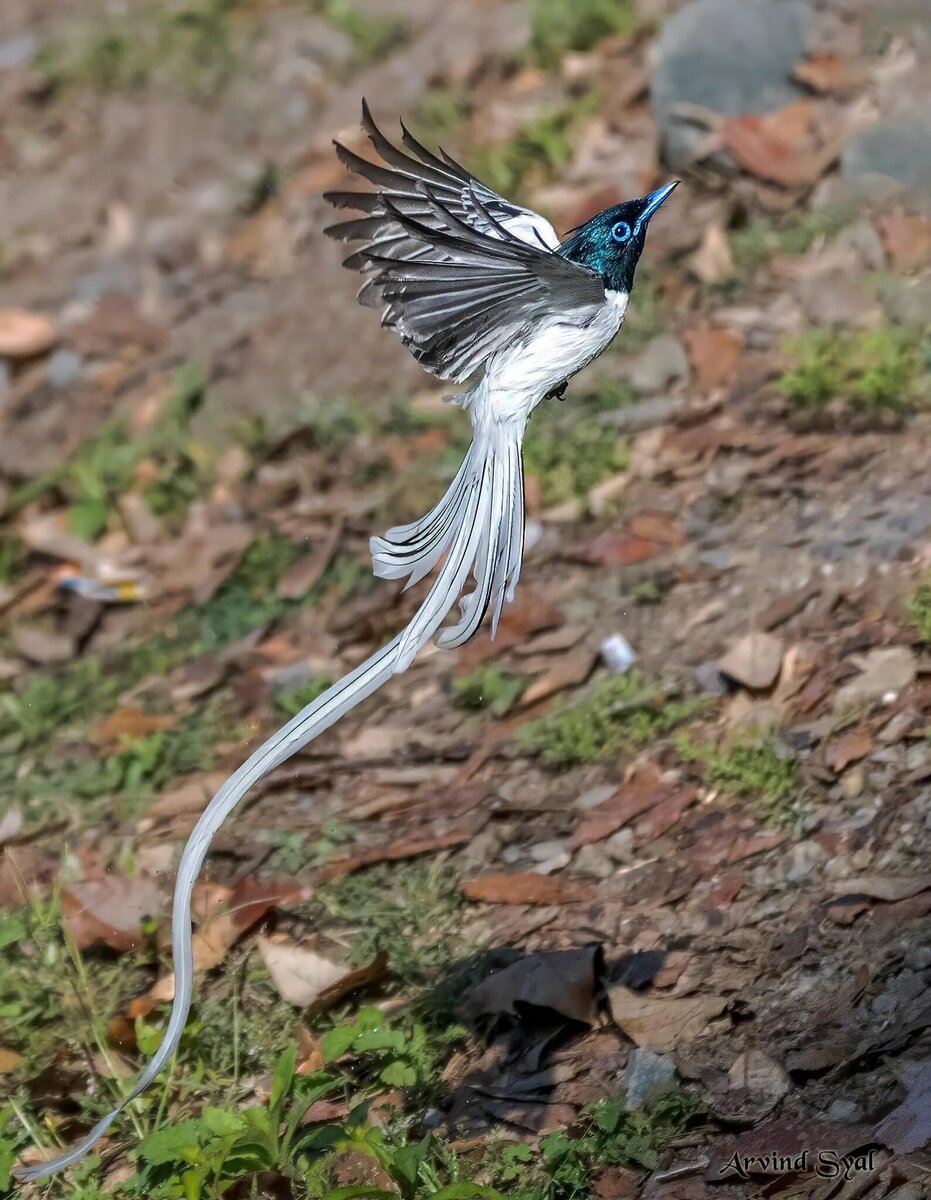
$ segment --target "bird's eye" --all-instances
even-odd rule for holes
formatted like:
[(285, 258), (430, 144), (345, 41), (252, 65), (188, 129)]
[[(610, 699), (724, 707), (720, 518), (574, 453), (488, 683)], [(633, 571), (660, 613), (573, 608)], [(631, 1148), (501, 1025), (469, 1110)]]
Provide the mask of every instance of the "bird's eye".
[(628, 241), (631, 236), (631, 229), (628, 222), (620, 221), (613, 226), (611, 232), (612, 239), (615, 243), (622, 244)]

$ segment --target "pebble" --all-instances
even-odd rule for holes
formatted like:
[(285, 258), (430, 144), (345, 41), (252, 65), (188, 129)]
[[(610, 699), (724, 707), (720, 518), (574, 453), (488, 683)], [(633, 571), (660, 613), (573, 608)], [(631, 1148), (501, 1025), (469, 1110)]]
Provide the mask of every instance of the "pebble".
[(829, 1120), (852, 1122), (858, 1120), (860, 1115), (860, 1109), (853, 1101), (840, 1098), (833, 1101), (827, 1110), (826, 1115)]
[(653, 338), (629, 367), (628, 376), (631, 384), (638, 392), (645, 393), (661, 392), (675, 382), (688, 377), (688, 361), (685, 349), (680, 341), (670, 334), (662, 334)]
[(640, 1109), (674, 1086), (676, 1068), (672, 1058), (658, 1054), (648, 1049), (637, 1047), (630, 1054), (624, 1073), (624, 1087), (627, 1106), (632, 1112)]
[(862, 128), (849, 140), (842, 153), (841, 165), (842, 175), (854, 191), (871, 196), (883, 196), (896, 191), (905, 190), (931, 197), (931, 126), (928, 121), (927, 113), (916, 109)]
[(587, 811), (606, 801), (618, 790), (616, 784), (599, 784), (583, 792), (574, 802), (574, 807), (583, 811)]
[(597, 879), (607, 879), (615, 873), (615, 867), (602, 846), (594, 844), (581, 847), (577, 852), (574, 859), (575, 869), (581, 874)]
[(785, 872), (786, 878), (791, 882), (799, 882), (809, 877), (818, 865), (826, 860), (826, 853), (818, 843), (810, 840), (800, 842), (791, 848), (784, 857)]
[(565, 852), (566, 844), (563, 840), (552, 840), (535, 844), (529, 847), (527, 852), (529, 856), (533, 861), (541, 863), (545, 862), (550, 859)]
[(56, 387), (63, 388), (72, 384), (80, 377), (82, 366), (82, 358), (72, 350), (60, 349), (54, 352), (49, 359), (47, 366), (47, 375), (50, 383)]
[(605, 851), (614, 862), (629, 862), (633, 855), (634, 841), (634, 831), (630, 828), (624, 828), (617, 831), (606, 840), (604, 844)]

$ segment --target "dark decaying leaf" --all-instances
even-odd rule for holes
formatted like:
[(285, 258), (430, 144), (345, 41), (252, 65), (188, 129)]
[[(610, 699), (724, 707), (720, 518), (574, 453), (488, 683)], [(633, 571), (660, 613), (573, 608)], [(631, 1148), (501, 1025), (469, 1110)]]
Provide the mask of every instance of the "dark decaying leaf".
[(576, 950), (555, 951), (532, 954), (496, 972), (473, 989), (468, 1002), (470, 1009), (477, 1015), (517, 1014), (521, 1006), (531, 1005), (550, 1009), (569, 1019), (592, 1025), (596, 1019), (596, 978), (599, 971), (600, 951), (595, 945)]

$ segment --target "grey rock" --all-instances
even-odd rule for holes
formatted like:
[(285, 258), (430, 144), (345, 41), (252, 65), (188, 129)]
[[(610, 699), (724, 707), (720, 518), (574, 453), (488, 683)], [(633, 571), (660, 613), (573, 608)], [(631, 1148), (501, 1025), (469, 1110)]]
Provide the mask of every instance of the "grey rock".
[(906, 953), (904, 961), (907, 966), (917, 971), (924, 971), (931, 966), (931, 946), (918, 946)]
[(582, 793), (574, 802), (574, 807), (581, 810), (586, 811), (595, 807), (611, 797), (618, 789), (615, 783), (598, 784)]
[(843, 150), (841, 163), (842, 175), (853, 191), (870, 196), (883, 196), (899, 190), (911, 191), (931, 197), (931, 125), (927, 113), (915, 110), (863, 128), (852, 137)]
[(59, 349), (54, 352), (48, 360), (47, 373), (49, 381), (56, 387), (63, 388), (73, 383), (80, 377), (82, 366), (82, 361), (79, 355), (72, 351), (65, 349)]
[(602, 422), (621, 432), (634, 433), (641, 432), (668, 423), (681, 407), (681, 402), (678, 398), (660, 395), (645, 399), (602, 415)]
[(561, 854), (565, 849), (565, 842), (560, 840), (552, 840), (531, 845), (528, 850), (528, 854), (531, 859), (536, 862), (543, 863), (557, 855)]
[(0, 70), (12, 69), (27, 62), (34, 56), (38, 44), (35, 35), (28, 33), (12, 38), (0, 43)]
[(672, 335), (663, 334), (653, 338), (629, 368), (629, 380), (633, 387), (641, 393), (655, 393), (665, 390), (670, 384), (688, 377), (688, 362), (685, 350), (681, 342)]
[(656, 65), (652, 80), (652, 102), (667, 162), (675, 169), (687, 164), (704, 132), (701, 126), (673, 114), (677, 105), (687, 103), (729, 116), (764, 113), (780, 109), (800, 97), (801, 89), (791, 81), (792, 71), (804, 56), (811, 23), (810, 7), (801, 0), (696, 0), (671, 17), (664, 26), (658, 40)]
[(837, 1099), (831, 1103), (827, 1111), (826, 1115), (830, 1120), (851, 1122), (859, 1119), (860, 1115), (860, 1109), (853, 1101), (845, 1099)]
[(606, 879), (614, 874), (615, 866), (602, 846), (595, 844), (590, 844), (580, 848), (574, 858), (574, 865), (577, 873), (596, 879)]
[(633, 857), (634, 835), (632, 828), (627, 827), (619, 830), (609, 837), (604, 844), (606, 853), (616, 862), (628, 862)]
[(792, 847), (787, 853), (784, 860), (786, 877), (789, 882), (796, 883), (808, 878), (814, 871), (816, 867), (824, 861), (826, 857), (825, 852), (817, 842), (807, 840), (799, 843)]
[(649, 1050), (637, 1047), (631, 1052), (624, 1073), (624, 1085), (627, 1105), (629, 1109), (636, 1111), (675, 1086), (676, 1067), (672, 1059)]
[(701, 694), (706, 695), (719, 696), (727, 694), (728, 690), (727, 682), (714, 661), (706, 661), (692, 670), (693, 678)]

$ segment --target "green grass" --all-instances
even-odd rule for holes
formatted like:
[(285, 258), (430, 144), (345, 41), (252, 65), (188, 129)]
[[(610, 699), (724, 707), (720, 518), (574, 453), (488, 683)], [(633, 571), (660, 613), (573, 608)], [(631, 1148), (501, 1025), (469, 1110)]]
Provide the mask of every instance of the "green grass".
[(140, 88), (156, 83), (178, 86), (201, 100), (215, 96), (232, 76), (237, 63), (232, 18), (241, 0), (191, 0), (179, 5), (168, 6), (144, 0), (127, 15), (86, 22), (69, 37), (45, 45), (37, 57), (35, 68), (42, 89), (54, 93), (83, 88), (106, 91)]
[(908, 599), (907, 607), (910, 621), (922, 643), (931, 643), (931, 578), (929, 581), (920, 583)]
[(641, 747), (667, 734), (692, 716), (700, 708), (700, 702), (670, 697), (661, 687), (651, 684), (637, 671), (602, 678), (581, 699), (564, 704), (546, 716), (524, 727), (518, 736), (523, 744), (540, 752), (544, 761), (552, 766), (561, 767), (597, 760), (629, 749)]
[(490, 665), (485, 665), (468, 674), (454, 678), (452, 682), (453, 695), (463, 707), (488, 711), (495, 717), (503, 717), (515, 704), (526, 687), (528, 680), (500, 668)]
[(274, 698), (274, 706), (277, 714), (286, 719), (290, 719), (297, 715), (300, 711), (315, 700), (332, 685), (332, 681), (323, 677), (313, 677), (306, 683), (296, 688), (277, 693)]
[(901, 328), (863, 332), (812, 330), (786, 341), (783, 347), (792, 364), (777, 381), (777, 388), (787, 398), (802, 407), (821, 408), (833, 400), (844, 400), (857, 410), (875, 415), (908, 412), (920, 402), (919, 386), (925, 375), (927, 352), (918, 336)]
[(567, 52), (588, 50), (604, 38), (614, 35), (630, 35), (637, 31), (641, 23), (633, 0), (574, 0), (573, 4), (562, 0), (533, 0), (531, 11), (531, 33), (530, 50), (534, 60), (550, 68), (555, 67)]
[(468, 166), (474, 175), (492, 189), (509, 198), (526, 197), (533, 189), (553, 180), (564, 170), (571, 160), (575, 149), (575, 134), (580, 120), (597, 109), (598, 97), (593, 93), (580, 100), (574, 100), (541, 113), (521, 128), (508, 141), (476, 147), (469, 156)]
[(377, 15), (360, 10), (347, 0), (320, 0), (319, 9), (325, 20), (335, 29), (346, 36), (353, 46), (354, 65), (366, 65), (388, 54), (406, 41), (408, 37), (407, 21), (396, 15)]
[(463, 952), (456, 935), (462, 901), (458, 878), (446, 863), (408, 863), (402, 867), (383, 865), (336, 879), (320, 890), (319, 899), (328, 913), (346, 923), (351, 945), (351, 960), (355, 966), (370, 962), (379, 951), (386, 951), (393, 973), (407, 986), (428, 986)]
[(780, 217), (757, 217), (730, 233), (730, 247), (738, 273), (744, 276), (767, 264), (775, 255), (798, 256), (807, 253), (818, 239), (834, 237), (853, 220), (856, 211), (849, 206), (837, 206), (792, 211)]
[(797, 759), (780, 748), (769, 738), (763, 738), (722, 749), (709, 745), (699, 746), (684, 736), (677, 739), (677, 749), (684, 760), (700, 764), (707, 784), (731, 796), (754, 801), (772, 825), (781, 825), (795, 822), (799, 814), (799, 803), (804, 789)]
[(584, 502), (595, 485), (625, 469), (629, 460), (628, 443), (595, 415), (582, 415), (574, 398), (568, 397), (565, 414), (556, 412), (553, 403), (530, 419), (524, 444), (524, 462), (527, 475), (535, 477), (539, 484), (541, 502), (545, 508), (573, 499)]

